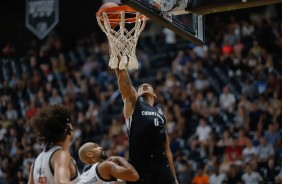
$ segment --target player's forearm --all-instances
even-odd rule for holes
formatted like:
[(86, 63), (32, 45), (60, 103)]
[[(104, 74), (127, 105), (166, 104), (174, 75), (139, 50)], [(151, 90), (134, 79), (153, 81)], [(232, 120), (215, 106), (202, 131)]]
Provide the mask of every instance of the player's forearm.
[(128, 72), (126, 70), (122, 70), (116, 69), (115, 72), (118, 80), (118, 84), (121, 94), (123, 98), (132, 95), (133, 91), (132, 93), (132, 86), (130, 78)]
[(127, 169), (134, 171), (136, 171), (134, 167), (122, 157), (118, 157), (118, 161), (119, 165)]
[(129, 74), (128, 74), (127, 70), (125, 70), (115, 69), (115, 72), (117, 77), (119, 81), (119, 83), (124, 84), (127, 82), (130, 86), (131, 85), (130, 78)]
[(138, 173), (134, 167), (123, 158), (121, 157), (119, 157), (118, 160), (120, 166), (124, 168), (124, 173), (125, 171), (127, 176), (126, 180), (129, 181), (136, 181), (140, 178), (139, 177)]
[(175, 168), (174, 167), (173, 156), (170, 149), (167, 149), (166, 151), (166, 155), (168, 159), (170, 167), (175, 178), (176, 179), (177, 178), (176, 175)]
[(170, 149), (169, 138), (168, 134), (166, 132), (166, 139), (165, 148), (165, 152), (167, 159), (168, 159), (171, 170), (175, 178), (177, 184), (178, 183), (177, 180), (177, 178), (175, 170), (173, 161), (173, 157), (172, 153)]

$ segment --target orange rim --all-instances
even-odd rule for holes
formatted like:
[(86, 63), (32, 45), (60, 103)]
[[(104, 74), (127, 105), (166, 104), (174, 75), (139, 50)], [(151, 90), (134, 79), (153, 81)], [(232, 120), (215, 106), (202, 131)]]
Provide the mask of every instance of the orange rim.
[[(136, 13), (138, 12), (134, 9), (128, 6), (124, 5), (123, 6), (119, 6), (115, 7), (105, 8), (100, 10), (96, 13), (96, 17), (100, 17), (103, 22), (104, 20), (105, 19), (101, 18), (103, 12), (107, 13), (114, 12), (119, 12), (124, 11), (126, 13)], [(108, 17), (108, 20), (112, 23), (118, 23), (122, 20), (118, 18), (111, 19), (113, 18)], [(136, 22), (136, 17), (132, 17), (134, 18), (124, 18), (125, 22)], [(148, 19), (146, 16), (140, 14), (138, 18), (142, 20), (143, 18)]]

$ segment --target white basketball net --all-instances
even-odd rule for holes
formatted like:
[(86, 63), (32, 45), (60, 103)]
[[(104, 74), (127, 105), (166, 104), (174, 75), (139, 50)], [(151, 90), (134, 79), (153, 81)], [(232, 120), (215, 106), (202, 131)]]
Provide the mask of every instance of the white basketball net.
[[(118, 30), (114, 30), (111, 26), (111, 23), (106, 12), (102, 12), (101, 16), (97, 16), (97, 21), (99, 25), (102, 30), (106, 35), (108, 39), (110, 47), (110, 56), (109, 67), (115, 69), (119, 68), (120, 70), (125, 69), (138, 69), (138, 63), (135, 51), (138, 39), (140, 34), (144, 28), (146, 23), (146, 19), (144, 16), (140, 16), (139, 12), (134, 13), (135, 15), (135, 22), (131, 22), (127, 22), (125, 18), (125, 11), (113, 12), (120, 15), (120, 22), (114, 24), (118, 24), (119, 28)], [(131, 30), (127, 30), (125, 25), (135, 23), (135, 26)], [(120, 62), (119, 60), (120, 57)]]

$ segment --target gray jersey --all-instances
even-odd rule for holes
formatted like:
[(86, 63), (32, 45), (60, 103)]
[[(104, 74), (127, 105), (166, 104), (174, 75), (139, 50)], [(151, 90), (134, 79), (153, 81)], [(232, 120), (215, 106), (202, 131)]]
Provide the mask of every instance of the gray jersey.
[[(34, 184), (53, 184), (55, 183), (54, 178), (54, 172), (51, 167), (50, 162), (50, 160), (52, 156), (57, 150), (62, 149), (62, 148), (58, 146), (55, 146), (53, 147), (47, 151), (42, 151), (36, 159), (33, 166), (33, 178)], [(78, 171), (77, 169), (77, 176), (71, 179), (73, 183), (78, 183), (80, 179), (80, 175)], [(75, 166), (77, 165), (74, 162)]]
[(89, 169), (81, 174), (80, 179), (81, 179), (79, 183), (80, 184), (111, 184), (115, 183), (111, 181), (116, 181), (116, 179), (114, 178), (110, 180), (103, 179), (100, 175), (98, 171), (98, 165), (101, 163), (97, 163), (93, 165), (89, 168)]

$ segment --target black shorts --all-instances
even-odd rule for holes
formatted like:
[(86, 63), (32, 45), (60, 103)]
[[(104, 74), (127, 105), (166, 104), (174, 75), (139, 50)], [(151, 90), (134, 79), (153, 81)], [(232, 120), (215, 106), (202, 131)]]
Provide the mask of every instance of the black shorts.
[(139, 163), (141, 162), (135, 163), (130, 162), (135, 168), (137, 171), (139, 175), (139, 180), (136, 182), (127, 182), (127, 184), (175, 184), (175, 178), (173, 174), (172, 173), (169, 163), (166, 161), (162, 162), (145, 162)]

